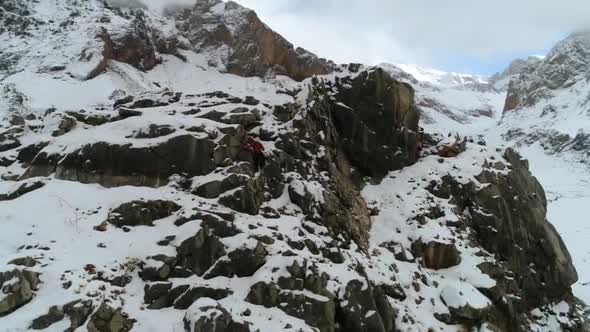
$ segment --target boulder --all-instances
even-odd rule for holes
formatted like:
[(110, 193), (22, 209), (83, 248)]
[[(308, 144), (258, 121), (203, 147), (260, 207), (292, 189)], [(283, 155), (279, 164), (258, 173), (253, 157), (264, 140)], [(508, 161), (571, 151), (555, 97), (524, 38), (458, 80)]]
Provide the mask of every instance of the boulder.
[(393, 307), (389, 304), (386, 296), (382, 293), (378, 293), (379, 308), (377, 305), (375, 295), (371, 286), (359, 280), (352, 280), (346, 287), (343, 301), (339, 301), (339, 305), (336, 315), (336, 319), (341, 329), (345, 331), (374, 332), (391, 332), (395, 331), (394, 325), (395, 313)]
[(440, 295), (441, 299), (447, 306), (450, 312), (452, 321), (454, 323), (469, 323), (473, 324), (479, 322), (484, 318), (485, 318), (491, 307), (492, 302), (475, 288), (468, 284), (465, 283), (461, 284), (447, 284), (442, 290)]
[(76, 119), (74, 117), (68, 116), (64, 116), (60, 121), (58, 125), (58, 128), (52, 132), (52, 136), (55, 137), (61, 136), (69, 132), (74, 129), (77, 123)]
[(215, 180), (201, 185), (196, 188), (193, 193), (199, 196), (206, 198), (216, 198), (223, 193), (228, 191), (239, 187), (245, 184), (249, 178), (248, 176), (239, 174), (231, 174), (221, 180)]
[(128, 317), (129, 316), (120, 309), (114, 309), (104, 302), (103, 302), (90, 318), (87, 326), (88, 332), (125, 332), (130, 331), (133, 327), (135, 320)]
[(149, 306), (146, 308), (155, 310), (173, 306), (176, 299), (184, 293), (191, 287), (187, 285), (183, 285), (172, 288), (172, 283), (158, 283), (156, 284), (149, 284), (144, 287), (144, 302)]
[(174, 306), (175, 309), (181, 309), (183, 310), (188, 308), (196, 301), (201, 298), (210, 298), (214, 300), (220, 300), (232, 294), (233, 291), (226, 289), (222, 289), (212, 288), (204, 286), (198, 286), (194, 287), (187, 291), (175, 301)]
[(38, 263), (37, 260), (32, 257), (28, 256), (26, 257), (22, 257), (14, 259), (8, 262), (8, 264), (11, 264), (19, 266), (33, 267)]
[(258, 214), (260, 206), (261, 206), (264, 200), (265, 186), (265, 179), (259, 176), (259, 177), (249, 179), (243, 186), (243, 187), (229, 194), (219, 197), (219, 203), (236, 211), (254, 215)]
[(49, 307), (48, 313), (41, 316), (33, 320), (32, 325), (31, 323), (31, 328), (35, 330), (42, 330), (47, 328), (53, 324), (65, 318), (65, 314), (61, 307), (55, 306)]
[(26, 165), (29, 165), (34, 159), (40, 151), (48, 145), (48, 142), (43, 142), (39, 143), (26, 146), (20, 149), (17, 156), (17, 160)]
[(250, 332), (250, 329), (246, 323), (239, 323), (234, 320), (231, 314), (216, 301), (208, 298), (202, 298), (188, 309), (184, 317), (184, 325), (186, 331), (195, 332)]
[(175, 132), (177, 130), (173, 128), (173, 127), (165, 125), (158, 125), (152, 124), (145, 130), (143, 130), (139, 132), (134, 136), (137, 138), (155, 138), (169, 135)]
[(220, 276), (224, 276), (230, 278), (235, 276), (242, 277), (253, 276), (266, 262), (266, 257), (268, 254), (264, 246), (261, 242), (257, 242), (256, 246), (252, 249), (247, 247), (234, 250), (228, 254), (228, 260), (219, 260), (211, 270), (203, 278), (208, 279)]
[(413, 245), (414, 255), (422, 258), (422, 264), (427, 268), (436, 270), (449, 268), (461, 264), (461, 255), (460, 253), (454, 244), (444, 243), (433, 241), (425, 244), (421, 244), (421, 241), (419, 241)]
[(156, 200), (152, 201), (134, 201), (125, 203), (114, 209), (110, 212), (107, 221), (117, 227), (130, 226), (153, 226), (154, 221), (168, 217), (180, 209), (179, 205), (171, 201)]
[(70, 327), (65, 331), (70, 332), (74, 332), (76, 329), (84, 324), (92, 312), (93, 308), (91, 300), (75, 300), (64, 305), (63, 308), (64, 313), (69, 317), (70, 321)]
[(0, 297), (0, 317), (9, 314), (18, 309), (27, 303), (33, 298), (35, 289), (40, 282), (39, 277), (39, 273), (26, 270), (15, 269), (15, 270), (4, 272), (0, 272), (0, 292), (3, 294)]
[(201, 276), (214, 265), (218, 259), (226, 255), (225, 248), (216, 235), (207, 227), (203, 227), (198, 231), (196, 235), (185, 240), (177, 249), (177, 258), (179, 262), (179, 265), (187, 269), (200, 276)]
[(177, 261), (176, 257), (167, 256), (162, 254), (152, 256), (148, 256), (147, 259), (151, 260), (150, 264), (146, 264), (144, 263), (140, 264), (141, 270), (138, 275), (145, 281), (161, 281), (166, 280), (170, 277), (173, 271), (173, 267), (176, 265)]
[(31, 328), (35, 330), (44, 330), (67, 317), (69, 317), (70, 323), (70, 327), (65, 330), (67, 332), (73, 332), (85, 323), (93, 308), (92, 305), (92, 301), (88, 300), (85, 301), (77, 300), (68, 303), (62, 306), (51, 306), (46, 314), (40, 316), (32, 321)]

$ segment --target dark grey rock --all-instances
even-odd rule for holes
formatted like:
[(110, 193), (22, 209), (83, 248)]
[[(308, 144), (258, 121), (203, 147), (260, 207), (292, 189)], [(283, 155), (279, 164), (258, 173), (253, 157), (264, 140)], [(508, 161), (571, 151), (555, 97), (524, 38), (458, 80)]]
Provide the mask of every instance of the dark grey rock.
[(107, 219), (108, 222), (118, 227), (129, 226), (153, 226), (154, 221), (168, 217), (180, 209), (180, 206), (173, 202), (169, 201), (156, 200), (154, 201), (134, 201), (127, 203), (125, 203), (111, 211)]

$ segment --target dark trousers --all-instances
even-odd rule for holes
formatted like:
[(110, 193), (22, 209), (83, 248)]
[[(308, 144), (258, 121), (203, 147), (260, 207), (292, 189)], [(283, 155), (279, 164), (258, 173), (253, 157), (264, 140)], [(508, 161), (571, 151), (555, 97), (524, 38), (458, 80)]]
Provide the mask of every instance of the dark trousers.
[(256, 169), (261, 169), (265, 164), (265, 156), (261, 153), (254, 153), (253, 156), (254, 161)]

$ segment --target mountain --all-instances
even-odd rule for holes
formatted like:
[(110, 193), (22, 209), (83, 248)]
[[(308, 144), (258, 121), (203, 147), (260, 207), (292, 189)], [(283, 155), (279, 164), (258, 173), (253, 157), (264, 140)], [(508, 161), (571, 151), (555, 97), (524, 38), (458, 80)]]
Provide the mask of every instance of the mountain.
[[(547, 56), (531, 56), (525, 60), (517, 59), (510, 64), (507, 69), (488, 78), (481, 78), (499, 93), (492, 106), (498, 116), (493, 121), (480, 117), (472, 117), (468, 125), (454, 119), (456, 114), (463, 115), (461, 108), (448, 103), (446, 108), (453, 114), (448, 117), (440, 116), (427, 109), (424, 113), (434, 114), (432, 124), (420, 123), (430, 132), (457, 132), (464, 134), (474, 134), (490, 144), (515, 148), (530, 161), (531, 170), (544, 187), (548, 198), (548, 218), (556, 227), (573, 254), (573, 260), (578, 269), (580, 280), (574, 285), (575, 294), (586, 301), (590, 301), (590, 270), (587, 266), (589, 248), (584, 239), (590, 236), (584, 219), (585, 207), (590, 203), (589, 176), (587, 162), (588, 151), (587, 134), (590, 129), (587, 112), (588, 80), (588, 62), (590, 58), (588, 50), (588, 32), (581, 31), (573, 34), (556, 44)], [(427, 79), (445, 94), (454, 89), (438, 80)], [(430, 93), (431, 88), (417, 81), (413, 84), (417, 90), (416, 95)], [(451, 101), (455, 102), (473, 100), (479, 93), (475, 91)], [(444, 76), (453, 75), (438, 71), (422, 70)]]
[(590, 76), (590, 32), (585, 31), (573, 34), (556, 45), (545, 58), (538, 63), (527, 66), (519, 76), (510, 82), (507, 97), (505, 102), (502, 127), (507, 140), (525, 144), (540, 143), (549, 154), (565, 154), (570, 155), (585, 163), (590, 151), (590, 143), (588, 131), (590, 127), (590, 101), (589, 97), (590, 87), (588, 83)]
[(467, 132), (474, 134), (482, 128), (492, 125), (501, 115), (502, 110), (498, 107), (505, 99), (505, 90), (498, 89), (490, 79), (477, 75), (450, 73), (425, 68), (413, 65), (403, 65), (381, 64), (380, 66), (389, 72), (392, 76), (413, 86), (416, 91), (416, 101), (421, 113), (421, 124), (427, 131), (445, 133), (456, 131)]
[[(39, 330), (96, 331), (468, 331), (589, 331), (586, 307), (571, 291), (579, 276), (564, 242), (547, 218), (547, 199), (543, 187), (531, 173), (528, 162), (513, 149), (489, 145), (480, 137), (442, 137), (439, 118), (467, 128), (481, 118), (492, 119), (497, 111), (492, 105), (501, 93), (490, 83), (478, 77), (388, 66), (338, 65), (295, 47), (261, 22), (254, 12), (233, 2), (201, 1), (194, 6), (155, 11), (136, 1), (68, 0), (5, 0), (0, 5), (0, 209), (0, 323), (6, 331)], [(252, 137), (264, 147), (264, 158), (244, 144)]]

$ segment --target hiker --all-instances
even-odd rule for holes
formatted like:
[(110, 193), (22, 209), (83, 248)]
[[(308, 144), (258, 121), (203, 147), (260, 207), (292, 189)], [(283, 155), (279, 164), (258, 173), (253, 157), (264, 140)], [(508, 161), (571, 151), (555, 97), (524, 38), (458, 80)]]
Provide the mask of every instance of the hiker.
[(259, 169), (263, 167), (265, 163), (265, 157), (264, 153), (265, 149), (261, 142), (251, 137), (248, 137), (248, 138), (245, 145), (244, 144), (244, 149), (252, 153), (253, 155), (254, 162), (257, 169)]

